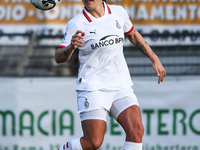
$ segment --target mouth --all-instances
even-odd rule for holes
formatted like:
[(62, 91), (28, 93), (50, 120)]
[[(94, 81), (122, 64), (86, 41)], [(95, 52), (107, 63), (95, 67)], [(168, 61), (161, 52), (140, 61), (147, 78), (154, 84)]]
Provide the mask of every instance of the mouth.
[(90, 3), (94, 0), (85, 0), (85, 3), (89, 4)]

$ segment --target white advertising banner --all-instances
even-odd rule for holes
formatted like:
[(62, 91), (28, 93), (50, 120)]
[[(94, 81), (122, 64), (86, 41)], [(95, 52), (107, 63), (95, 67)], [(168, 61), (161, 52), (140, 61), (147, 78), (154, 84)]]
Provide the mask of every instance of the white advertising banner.
[[(82, 136), (80, 121), (77, 111), (75, 86), (76, 88), (76, 78), (0, 78), (0, 150), (55, 150), (71, 139)], [(200, 77), (168, 77), (161, 85), (157, 84), (157, 78), (145, 78), (133, 78), (134, 85), (133, 87), (140, 104), (143, 122), (145, 128), (145, 132), (143, 140), (143, 150), (200, 150)], [(100, 149), (101, 150), (122, 150), (125, 137), (125, 133), (116, 121), (108, 117), (107, 130), (106, 130), (104, 142)]]

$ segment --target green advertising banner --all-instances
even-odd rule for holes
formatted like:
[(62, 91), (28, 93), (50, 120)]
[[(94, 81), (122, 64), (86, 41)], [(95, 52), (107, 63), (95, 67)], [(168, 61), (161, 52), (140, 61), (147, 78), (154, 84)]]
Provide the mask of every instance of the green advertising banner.
[[(77, 112), (76, 97), (75, 86), (76, 88), (76, 78), (0, 78), (0, 150), (55, 150), (61, 146), (69, 140), (82, 136), (82, 133), (79, 116)], [(158, 85), (157, 82), (157, 78), (133, 78), (134, 85), (133, 87), (139, 102), (141, 109), (142, 117), (145, 130), (145, 134), (143, 140), (143, 150), (200, 150), (200, 79), (199, 77), (187, 78), (179, 77), (175, 78), (169, 77), (162, 84)], [(104, 142), (100, 149), (101, 150), (122, 150), (125, 137), (125, 133), (116, 121), (112, 118), (108, 118), (107, 128), (106, 130)]]

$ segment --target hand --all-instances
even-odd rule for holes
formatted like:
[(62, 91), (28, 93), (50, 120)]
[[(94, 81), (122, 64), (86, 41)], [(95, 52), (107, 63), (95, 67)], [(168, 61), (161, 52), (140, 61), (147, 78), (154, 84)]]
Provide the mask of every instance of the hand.
[(78, 46), (82, 46), (83, 42), (82, 40), (85, 34), (86, 33), (79, 30), (72, 36), (71, 43), (72, 44), (70, 44), (73, 49), (77, 48)]
[(155, 62), (154, 61), (152, 65), (154, 70), (155, 70), (156, 73), (159, 78), (158, 79), (158, 83), (159, 85), (161, 81), (162, 83), (165, 76), (166, 78), (166, 72), (163, 66), (159, 60)]

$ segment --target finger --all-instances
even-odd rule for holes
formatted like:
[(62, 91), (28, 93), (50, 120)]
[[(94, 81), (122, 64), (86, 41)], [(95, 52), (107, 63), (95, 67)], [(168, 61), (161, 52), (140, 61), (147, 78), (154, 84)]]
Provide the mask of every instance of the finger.
[(160, 84), (160, 82), (163, 82), (163, 73), (158, 70), (158, 78), (159, 76), (158, 80), (158, 84)]
[(76, 35), (77, 35), (82, 38), (83, 38), (83, 37), (85, 34), (86, 33), (80, 30), (77, 30)]
[(78, 40), (76, 39), (82, 40), (83, 38), (84, 37), (79, 34), (76, 34), (72, 36), (72, 38)]
[(158, 84), (160, 84), (160, 74), (158, 69), (156, 68), (154, 68), (154, 69), (156, 73), (159, 78), (158, 79)]
[(79, 40), (74, 40), (72, 43), (73, 45), (78, 46), (82, 46), (83, 42)]
[(86, 34), (82, 33), (79, 33), (77, 30), (76, 35), (75, 33), (72, 37), (73, 40), (77, 41), (81, 41), (82, 43), (83, 36), (81, 36)]
[(161, 82), (163, 82), (164, 74), (164, 72), (159, 73), (161, 74)]
[(74, 38), (77, 45), (78, 46), (82, 46), (82, 45), (84, 42), (82, 40), (85, 34), (85, 32), (83, 32), (79, 30), (78, 30), (74, 36), (73, 38)]
[(160, 76), (159, 70), (156, 68), (154, 68), (155, 71), (158, 77)]
[(77, 34), (78, 34), (81, 33), (79, 34), (84, 33), (80, 30), (77, 30), (76, 33)]
[(77, 36), (73, 37), (71, 41), (75, 43), (83, 43), (82, 38), (76, 37)]
[(85, 32), (82, 32), (81, 34), (82, 38), (85, 34)]
[(77, 38), (72, 38), (71, 43), (71, 45), (76, 46), (82, 46), (83, 42), (83, 41)]
[(165, 72), (163, 70), (162, 74), (161, 72), (160, 81), (163, 82), (165, 76)]
[(163, 75), (161, 73), (158, 80), (158, 84), (160, 84), (160, 82), (163, 82)]
[(158, 84), (160, 84), (161, 78), (161, 76), (159, 76), (158, 80)]
[(166, 70), (164, 76), (166, 79)]

